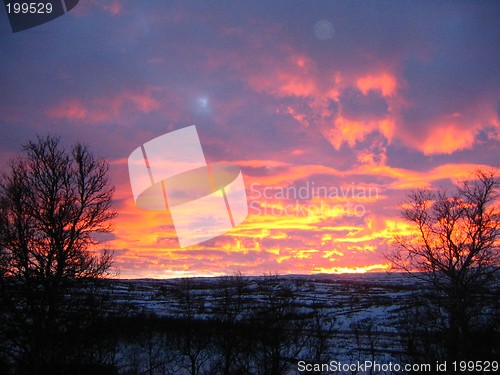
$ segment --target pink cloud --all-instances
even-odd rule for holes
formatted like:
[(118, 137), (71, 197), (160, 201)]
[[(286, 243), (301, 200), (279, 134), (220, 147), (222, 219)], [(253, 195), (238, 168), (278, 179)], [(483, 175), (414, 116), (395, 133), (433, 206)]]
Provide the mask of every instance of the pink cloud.
[(149, 88), (138, 92), (128, 91), (112, 96), (95, 98), (89, 100), (75, 99), (66, 99), (57, 104), (46, 111), (46, 115), (51, 119), (62, 119), (93, 124), (109, 122), (124, 123), (128, 122), (128, 113), (148, 113), (160, 109), (160, 102), (155, 96), (157, 89)]

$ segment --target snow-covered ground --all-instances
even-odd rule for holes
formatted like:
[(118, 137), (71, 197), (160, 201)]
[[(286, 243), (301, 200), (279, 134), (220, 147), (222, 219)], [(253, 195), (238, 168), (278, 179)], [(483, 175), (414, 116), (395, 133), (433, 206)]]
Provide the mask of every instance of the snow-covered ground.
[[(249, 334), (253, 353), (242, 352), (252, 370), (243, 373), (268, 374), (268, 369), (258, 368), (259, 364), (269, 359), (266, 355), (274, 348), (268, 340), (278, 326), (281, 341), (278, 346), (280, 361), (286, 362), (286, 370), (280, 374), (304, 374), (309, 372), (300, 371), (299, 361), (329, 363), (333, 361), (349, 364), (371, 361), (381, 364), (400, 364), (409, 358), (405, 356), (405, 338), (401, 331), (402, 315), (419, 325), (408, 312), (408, 305), (418, 294), (425, 305), (430, 295), (424, 284), (408, 274), (400, 273), (365, 273), (367, 274), (269, 275), (257, 277), (235, 276), (209, 278), (113, 280), (104, 280), (98, 289), (101, 294), (114, 303), (108, 306), (126, 318), (138, 316), (149, 317), (153, 316), (178, 328), (150, 333), (147, 343), (124, 339), (117, 351), (114, 363), (123, 374), (131, 373), (134, 364), (143, 370), (133, 373), (184, 374), (193, 373), (183, 361), (188, 358), (199, 364), (203, 374), (214, 374), (213, 369), (219, 365), (222, 343), (212, 336), (196, 355), (180, 347), (182, 340), (192, 340), (193, 336), (182, 337), (183, 329), (203, 328), (203, 322), (213, 325), (208, 335), (218, 336), (217, 329), (228, 327), (234, 335), (245, 335), (245, 324), (258, 335)], [(404, 373), (404, 371), (328, 371), (323, 374), (387, 374)], [(173, 363), (177, 366), (173, 372), (158, 371), (156, 366)], [(195, 346), (208, 339), (202, 334)], [(152, 361), (151, 356), (154, 351), (159, 359)], [(227, 332), (222, 340), (232, 341)], [(318, 358), (317, 348), (321, 348), (321, 354)], [(169, 347), (168, 340), (174, 340)]]
[[(242, 297), (248, 309), (266, 298), (263, 285), (270, 280), (281, 288), (286, 288), (292, 292), (290, 298), (295, 308), (305, 314), (316, 308), (320, 310), (325, 320), (335, 332), (331, 351), (339, 358), (345, 360), (352, 357), (353, 346), (365, 346), (366, 351), (370, 350), (369, 345), (381, 356), (386, 357), (400, 350), (400, 338), (396, 326), (399, 311), (407, 297), (422, 287), (416, 279), (406, 274), (398, 273), (366, 273), (368, 274), (302, 275), (248, 277), (242, 276), (239, 281), (243, 286)], [(160, 280), (156, 279), (114, 280), (107, 281), (102, 291), (120, 305), (127, 305), (132, 313), (154, 314), (161, 317), (180, 317), (184, 312), (177, 296), (179, 290), (189, 290), (190, 295), (196, 298), (196, 309), (193, 317), (200, 319), (208, 319), (216, 314), (217, 300), (221, 298), (221, 289), (236, 278), (219, 278), (200, 278)], [(362, 338), (355, 339), (356, 330), (360, 331)], [(370, 330), (371, 337), (365, 337), (366, 330)]]

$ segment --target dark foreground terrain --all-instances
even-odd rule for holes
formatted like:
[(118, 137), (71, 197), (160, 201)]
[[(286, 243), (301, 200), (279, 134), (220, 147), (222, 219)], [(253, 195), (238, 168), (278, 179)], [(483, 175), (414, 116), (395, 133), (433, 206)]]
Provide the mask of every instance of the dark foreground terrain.
[[(89, 289), (74, 288), (67, 294), (81, 295), (80, 302), (85, 309), (79, 309), (78, 319), (66, 322), (62, 336), (54, 339), (50, 351), (61, 364), (48, 369), (40, 368), (41, 373), (102, 374), (194, 374), (254, 374), (258, 375), (299, 374), (355, 374), (438, 373), (434, 367), (446, 359), (446, 317), (440, 305), (440, 298), (415, 279), (405, 274), (370, 273), (345, 275), (277, 276), (248, 277), (237, 275), (224, 277), (159, 280), (100, 280)], [(494, 361), (499, 354), (498, 288), (482, 296), (485, 307), (474, 319), (475, 331), (470, 333), (471, 349), (468, 359)], [(405, 364), (432, 364), (432, 370), (417, 368), (413, 371), (403, 368)], [(9, 358), (5, 356), (6, 373), (23, 373), (9, 371)]]

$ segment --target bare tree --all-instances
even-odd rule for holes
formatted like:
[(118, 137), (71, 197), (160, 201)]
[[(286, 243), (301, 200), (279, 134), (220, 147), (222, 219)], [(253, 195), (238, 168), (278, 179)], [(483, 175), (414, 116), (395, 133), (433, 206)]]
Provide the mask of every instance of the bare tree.
[[(310, 307), (311, 311), (307, 316), (307, 322), (305, 328), (307, 340), (305, 347), (304, 347), (306, 355), (308, 359), (307, 362), (314, 363), (327, 363), (332, 356), (332, 352), (334, 349), (332, 344), (334, 336), (337, 330), (336, 324), (337, 322), (336, 317), (329, 313), (322, 303), (313, 303)], [(307, 371), (303, 374), (324, 374), (324, 371), (311, 370), (313, 371)]]
[(174, 301), (178, 304), (179, 320), (177, 325), (178, 331), (174, 338), (178, 355), (176, 364), (190, 375), (199, 375), (204, 373), (204, 368), (210, 359), (211, 354), (212, 338), (206, 323), (204, 320), (199, 318), (200, 313), (203, 313), (205, 306), (205, 302), (197, 290), (203, 286), (188, 278), (182, 278), (174, 290)]
[(107, 176), (108, 168), (106, 161), (93, 155), (85, 145), (77, 144), (68, 151), (61, 146), (59, 138), (47, 136), (30, 142), (24, 146), (22, 155), (10, 163), (10, 171), (0, 177), (0, 262), (3, 300), (7, 303), (7, 299), (15, 301), (10, 316), (18, 316), (21, 325), (17, 333), (22, 333), (17, 339), (25, 338), (30, 341), (29, 345), (21, 345), (18, 341), (17, 347), (24, 347), (31, 351), (30, 355), (35, 355), (34, 348), (40, 349), (37, 360), (43, 361), (47, 356), (47, 340), (54, 335), (47, 332), (48, 327), (61, 327), (61, 309), (71, 310), (75, 306), (64, 300), (68, 296), (67, 289), (75, 280), (96, 278), (106, 275), (111, 265), (111, 254), (105, 251), (99, 254), (95, 251), (98, 244), (98, 234), (112, 231), (111, 220), (117, 215), (110, 206), (114, 188), (110, 186)]
[(257, 359), (257, 374), (279, 375), (288, 373), (307, 343), (308, 338), (305, 329), (307, 325), (306, 316), (301, 314), (297, 301), (297, 296), (295, 292), (285, 279), (280, 279), (278, 274), (266, 274), (259, 284), (259, 292), (261, 300), (256, 304), (251, 319), (251, 324), (255, 327)]
[(50, 280), (56, 284), (65, 278), (95, 277), (103, 275), (109, 269), (111, 258), (108, 253), (98, 258), (88, 250), (98, 243), (95, 233), (109, 233), (112, 228), (110, 222), (116, 214), (111, 208), (111, 200), (114, 189), (109, 186), (107, 175), (108, 167), (106, 162), (95, 157), (85, 145), (76, 144), (69, 153), (59, 146), (59, 138), (47, 137), (27, 144), (24, 148), (25, 154), (12, 162), (10, 174), (3, 175), (0, 184), (0, 245), (8, 260), (7, 275), (21, 277), (27, 282), (38, 280)]
[(248, 302), (247, 297), (246, 283), (241, 272), (237, 272), (232, 275), (220, 278), (217, 283), (217, 287), (213, 293), (214, 301), (214, 322), (217, 327), (215, 337), (216, 345), (221, 356), (215, 360), (213, 365), (216, 373), (226, 375), (246, 373), (250, 371), (245, 366), (245, 360), (249, 351), (249, 344), (244, 334), (243, 316), (246, 311), (245, 306)]
[(484, 310), (484, 300), (481, 296), (485, 289), (495, 281), (495, 273), (499, 271), (500, 259), (499, 247), (500, 229), (500, 214), (498, 204), (500, 182), (493, 173), (479, 170), (472, 179), (464, 181), (457, 186), (455, 192), (451, 194), (444, 190), (436, 192), (423, 189), (410, 193), (408, 202), (402, 212), (404, 218), (413, 223), (415, 231), (413, 235), (396, 237), (396, 246), (387, 256), (395, 268), (406, 271), (423, 280), (445, 300), (444, 308), (448, 318), (449, 340), (448, 344), (449, 356), (456, 357), (464, 353), (471, 320)]

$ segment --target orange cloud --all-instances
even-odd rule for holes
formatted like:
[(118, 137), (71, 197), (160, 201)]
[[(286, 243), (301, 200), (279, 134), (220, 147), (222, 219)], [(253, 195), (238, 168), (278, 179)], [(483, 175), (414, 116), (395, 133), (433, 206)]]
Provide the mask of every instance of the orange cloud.
[(471, 128), (462, 129), (453, 124), (448, 124), (444, 125), (440, 124), (435, 126), (435, 128), (431, 130), (421, 145), (421, 149), (425, 155), (440, 153), (451, 154), (456, 151), (472, 147), (474, 143), (476, 130)]
[(385, 271), (390, 269), (390, 263), (378, 263), (380, 264), (375, 264), (364, 266), (342, 267), (333, 267), (327, 268), (323, 267), (319, 267), (314, 271), (321, 273), (364, 273), (372, 271)]
[(397, 88), (397, 82), (396, 78), (392, 75), (387, 73), (380, 73), (382, 74), (369, 75), (358, 78), (356, 82), (356, 85), (361, 92), (365, 95), (371, 90), (379, 90), (383, 96), (392, 96), (395, 92)]
[[(367, 135), (375, 131), (379, 131), (388, 140), (392, 139), (395, 128), (395, 123), (391, 119), (387, 119), (370, 121), (357, 121), (346, 118), (339, 114), (332, 125), (323, 127), (322, 132), (325, 137), (337, 151), (346, 142), (350, 147), (354, 147), (356, 143), (364, 140)], [(360, 161), (370, 162), (374, 159), (365, 154), (366, 159), (362, 157)], [(360, 150), (361, 153), (367, 154), (366, 150)]]
[[(270, 269), (286, 273), (309, 272), (365, 272), (385, 269), (376, 250), (381, 245), (389, 243), (395, 234), (408, 234), (411, 230), (407, 223), (397, 218), (391, 218), (377, 210), (377, 204), (388, 199), (383, 193), (356, 199), (367, 208), (363, 220), (357, 223), (349, 224), (342, 212), (332, 215), (317, 209), (322, 201), (329, 206), (349, 201), (349, 197), (325, 198), (318, 197), (302, 202), (294, 202), (291, 210), (283, 213), (286, 205), (291, 203), (272, 196), (258, 197), (249, 193), (250, 205), (250, 215), (241, 225), (217, 239), (183, 250), (178, 249), (176, 234), (167, 211), (147, 211), (134, 206), (129, 187), (119, 189), (117, 195), (123, 203), (116, 224), (116, 239), (111, 242), (112, 248), (123, 248), (132, 247), (134, 250), (118, 256), (118, 265), (146, 262), (142, 270), (130, 269), (122, 277), (140, 274), (159, 277), (171, 277), (183, 275), (212, 275), (238, 268), (254, 275)], [(445, 178), (459, 179), (467, 177), (466, 171), (473, 169), (474, 165), (444, 165), (429, 171), (417, 172), (384, 166), (360, 167), (347, 172), (342, 172), (322, 166), (292, 166), (281, 168), (272, 176), (265, 176), (259, 181), (289, 183), (305, 178), (314, 178), (315, 174), (328, 174), (337, 179), (343, 176), (344, 180), (364, 178), (371, 176), (388, 179), (388, 188), (399, 189), (413, 188), (423, 184), (428, 185), (433, 181)], [(257, 213), (252, 211), (252, 201), (256, 201), (259, 207), (268, 209)], [(246, 163), (253, 166), (263, 166), (266, 161), (252, 160)], [(267, 162), (267, 164), (283, 166), (282, 162)], [(197, 256), (191, 251), (198, 251)]]
[(46, 115), (52, 119), (62, 119), (93, 124), (108, 122), (112, 121), (121, 123), (127, 120), (126, 112), (131, 110), (140, 113), (147, 113), (160, 109), (160, 102), (154, 96), (155, 89), (147, 89), (139, 92), (126, 91), (120, 94), (110, 97), (100, 97), (86, 101), (79, 99), (70, 99), (64, 100), (46, 111)]
[(365, 122), (349, 120), (339, 115), (335, 121), (335, 127), (326, 131), (326, 135), (332, 145), (337, 149), (345, 142), (352, 147), (359, 141), (361, 141), (368, 134), (377, 128), (377, 122)]

